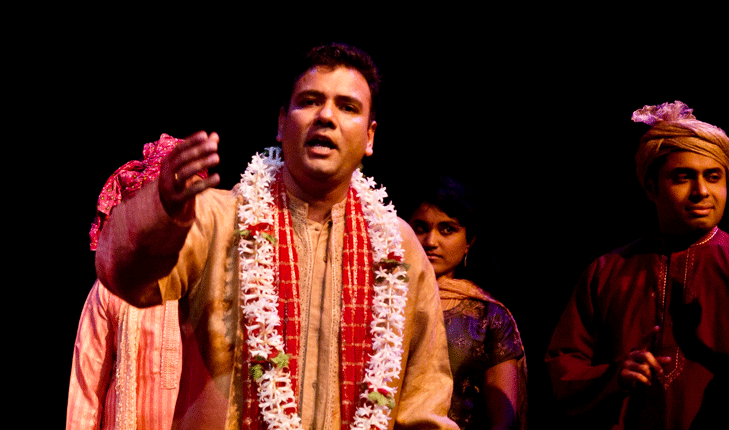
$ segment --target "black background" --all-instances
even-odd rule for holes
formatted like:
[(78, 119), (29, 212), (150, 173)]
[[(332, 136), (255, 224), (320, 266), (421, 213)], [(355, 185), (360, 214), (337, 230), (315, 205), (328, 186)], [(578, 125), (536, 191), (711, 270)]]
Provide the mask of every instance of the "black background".
[[(497, 258), (497, 269), (483, 274), (479, 282), (512, 310), (523, 336), (529, 364), (531, 428), (544, 428), (551, 418), (548, 380), (541, 363), (551, 332), (580, 273), (592, 259), (639, 236), (652, 223), (652, 212), (634, 177), (632, 156), (647, 126), (630, 122), (630, 113), (644, 105), (682, 99), (700, 119), (729, 129), (726, 70), (726, 35), (719, 36), (718, 10), (683, 10), (669, 16), (637, 10), (570, 10), (491, 7), (480, 10), (413, 10), (394, 16), (392, 10), (360, 5), (352, 11), (318, 10), (293, 20), (245, 8), (165, 14), (136, 10), (78, 10), (45, 10), (43, 20), (34, 21), (8, 39), (13, 54), (6, 67), (19, 72), (9, 87), (13, 114), (6, 128), (15, 132), (9, 158), (20, 184), (7, 194), (12, 234), (18, 236), (17, 261), (25, 266), (18, 302), (24, 319), (38, 324), (21, 331), (17, 360), (33, 351), (31, 378), (21, 384), (32, 391), (24, 401), (35, 411), (41, 398), (45, 412), (32, 418), (48, 418), (62, 426), (76, 326), (85, 297), (95, 278), (88, 236), (98, 194), (109, 175), (126, 161), (141, 158), (143, 144), (158, 139), (161, 132), (183, 137), (201, 129), (220, 133), (222, 188), (235, 185), (251, 154), (275, 143), (281, 72), (291, 55), (320, 42), (343, 41), (369, 51), (383, 74), (374, 156), (364, 162), (365, 173), (385, 185), (395, 205), (406, 205), (409, 193), (426, 176), (452, 171), (475, 186), (484, 210), (479, 256), (469, 259), (469, 265)], [(15, 204), (24, 207), (20, 221)]]

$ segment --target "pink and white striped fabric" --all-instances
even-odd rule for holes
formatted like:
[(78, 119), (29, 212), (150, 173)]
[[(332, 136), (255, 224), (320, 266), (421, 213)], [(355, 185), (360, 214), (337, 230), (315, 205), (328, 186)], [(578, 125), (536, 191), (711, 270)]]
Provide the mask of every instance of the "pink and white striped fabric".
[(182, 359), (182, 348), (177, 310), (177, 302), (171, 301), (159, 306), (146, 309), (136, 309), (112, 294), (97, 281), (88, 296), (80, 319), (74, 351), (67, 411), (66, 430), (108, 429), (169, 430), (171, 426), (179, 387)]

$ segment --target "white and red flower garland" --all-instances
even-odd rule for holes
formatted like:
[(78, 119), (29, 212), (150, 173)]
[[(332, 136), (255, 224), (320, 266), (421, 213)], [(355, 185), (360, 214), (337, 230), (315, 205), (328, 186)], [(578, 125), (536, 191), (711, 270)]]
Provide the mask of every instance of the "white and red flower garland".
[[(288, 357), (284, 350), (284, 340), (278, 332), (281, 322), (277, 311), (278, 297), (275, 281), (274, 257), (276, 240), (261, 227), (273, 225), (275, 206), (271, 186), (279, 169), (283, 166), (279, 148), (268, 148), (266, 155), (255, 154), (241, 178), (237, 192), (243, 197), (238, 213), (241, 236), (239, 243), (242, 310), (247, 322), (247, 344), (251, 363), (266, 361), (268, 366), (254, 366), (260, 411), (263, 419), (271, 429), (301, 429), (300, 418), (296, 411), (297, 403), (287, 367)], [(359, 195), (372, 247), (375, 275), (371, 329), (373, 353), (367, 364), (363, 384), (368, 387), (360, 396), (365, 400), (355, 413), (351, 429), (386, 429), (390, 411), (394, 406), (395, 390), (387, 384), (400, 376), (405, 306), (408, 287), (407, 271), (397, 217), (393, 205), (382, 203), (387, 195), (383, 188), (375, 188), (375, 182), (357, 170), (352, 175), (351, 185)]]

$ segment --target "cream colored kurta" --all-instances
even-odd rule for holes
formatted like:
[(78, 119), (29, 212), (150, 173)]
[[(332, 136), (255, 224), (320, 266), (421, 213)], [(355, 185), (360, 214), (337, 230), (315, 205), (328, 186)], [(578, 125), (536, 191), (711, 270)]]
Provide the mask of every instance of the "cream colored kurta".
[[(154, 182), (115, 208), (103, 229), (97, 254), (97, 265), (102, 271), (121, 277), (142, 270), (153, 273), (159, 282), (146, 289), (125, 292), (134, 297), (151, 297), (158, 294), (167, 299), (180, 299), (181, 319), (185, 357), (180, 394), (175, 418), (176, 428), (195, 429), (240, 428), (248, 418), (240, 416), (240, 405), (248, 400), (241, 392), (241, 380), (248, 377), (242, 346), (245, 338), (239, 319), (236, 199), (229, 191), (209, 190), (196, 197), (196, 218), (190, 225), (180, 225), (169, 219), (162, 208)], [(292, 204), (296, 248), (299, 255), (301, 285), (302, 335), (299, 400), (303, 422), (314, 429), (339, 428), (338, 334), (341, 303), (341, 253), (344, 224), (344, 208), (338, 205), (327, 222), (320, 224), (307, 222), (303, 206), (298, 202)], [(412, 230), (404, 221), (399, 220), (410, 281), (405, 312), (403, 365), (399, 379), (391, 382), (397, 389), (396, 406), (391, 415), (390, 428), (437, 429), (457, 429), (456, 425), (446, 418), (452, 387), (443, 320), (434, 273)]]
[(294, 241), (299, 261), (302, 331), (300, 344), (303, 360), (299, 376), (299, 410), (304, 428), (319, 429), (339, 428), (340, 419), (339, 406), (339, 343), (339, 322), (341, 318), (342, 254), (344, 231), (344, 203), (334, 206), (329, 219), (322, 223), (308, 220), (308, 204), (289, 195), (294, 233)]

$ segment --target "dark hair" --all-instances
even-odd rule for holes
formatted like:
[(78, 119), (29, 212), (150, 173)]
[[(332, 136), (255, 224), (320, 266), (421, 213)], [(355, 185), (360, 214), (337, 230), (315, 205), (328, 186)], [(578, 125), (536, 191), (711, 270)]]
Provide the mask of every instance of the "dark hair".
[(292, 69), (293, 75), (288, 90), (284, 95), (282, 102), (283, 107), (288, 110), (294, 86), (302, 75), (314, 67), (321, 66), (332, 69), (341, 66), (357, 70), (365, 79), (368, 85), (371, 96), (370, 121), (374, 121), (375, 113), (375, 100), (379, 92), (380, 80), (379, 71), (370, 56), (365, 52), (353, 46), (341, 43), (334, 43), (318, 46), (310, 50), (296, 61)]
[(452, 176), (447, 174), (427, 179), (418, 185), (416, 192), (410, 195), (408, 199), (409, 203), (403, 206), (408, 210), (406, 219), (410, 219), (415, 211), (423, 204), (428, 204), (434, 206), (450, 217), (456, 219), (466, 232), (466, 239), (471, 245), (468, 252), (469, 258), (468, 266), (463, 260), (455, 269), (455, 277), (461, 279), (468, 279), (479, 285), (488, 285), (489, 290), (496, 289), (501, 282), (497, 259), (485, 248), (479, 244), (483, 239), (474, 240), (483, 232), (482, 227), (484, 221), (481, 216), (479, 201), (472, 188), (468, 185), (469, 181), (465, 177), (460, 179), (457, 174)]
[(449, 176), (442, 176), (434, 179), (424, 187), (418, 196), (418, 200), (414, 202), (413, 213), (423, 203), (427, 203), (435, 206), (450, 217), (456, 219), (466, 230), (467, 240), (470, 242), (478, 234), (478, 224), (475, 220), (477, 211), (475, 201), (470, 191), (465, 184)]

